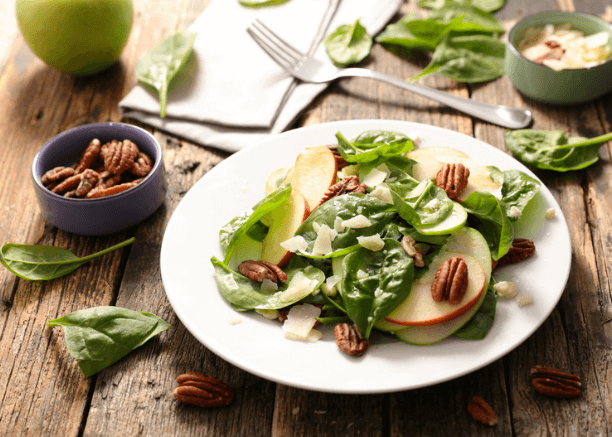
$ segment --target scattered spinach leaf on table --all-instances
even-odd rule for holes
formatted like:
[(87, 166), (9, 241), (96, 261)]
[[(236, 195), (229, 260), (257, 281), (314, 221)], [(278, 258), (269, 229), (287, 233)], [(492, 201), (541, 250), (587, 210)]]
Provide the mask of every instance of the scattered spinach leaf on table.
[(381, 44), (389, 50), (393, 51), (392, 48), (398, 46), (408, 50), (419, 50), (429, 52), (433, 52), (438, 44), (445, 35), (450, 32), (454, 23), (442, 23), (436, 20), (428, 19), (418, 19), (413, 13), (403, 17), (396, 23), (390, 24), (380, 33), (376, 36), (375, 41)]
[(612, 133), (605, 134), (591, 139), (580, 137), (565, 137), (565, 131), (560, 130), (550, 131), (541, 130), (524, 129), (505, 132), (504, 137), (506, 147), (522, 162), (540, 169), (551, 170), (559, 172), (563, 172), (582, 169), (591, 165), (599, 160), (598, 149), (605, 143), (612, 140)]
[(238, 0), (240, 4), (246, 7), (255, 8), (262, 7), (279, 5), (283, 3), (290, 1), (288, 0)]
[(499, 34), (504, 33), (505, 29), (493, 14), (474, 7), (467, 4), (450, 3), (439, 9), (432, 10), (428, 18), (441, 23), (452, 23), (452, 32), (461, 33), (476, 33)]
[(2, 246), (0, 250), (0, 262), (14, 274), (21, 278), (29, 280), (51, 280), (65, 275), (73, 271), (82, 265), (91, 260), (116, 250), (133, 243), (135, 238), (134, 237), (96, 253), (83, 257), (78, 257), (68, 250), (64, 248), (54, 246), (38, 245), (26, 245), (9, 243)]
[(166, 109), (169, 84), (186, 63), (192, 51), (197, 34), (192, 32), (177, 32), (162, 41), (152, 49), (144, 54), (137, 63), (136, 68), (136, 76), (143, 83), (155, 88), (159, 92), (160, 108), (160, 117), (164, 118), (166, 115)]
[(145, 312), (138, 312), (124, 308), (109, 306), (102, 306), (77, 311), (47, 322), (49, 327), (60, 326), (64, 329), (66, 345), (71, 356), (78, 360), (78, 364), (85, 376), (88, 377), (110, 366), (133, 350), (141, 346), (153, 337), (168, 329), (170, 325), (155, 315)]
[(502, 8), (505, 4), (507, 0), (420, 0), (418, 4), (420, 7), (430, 9), (441, 9), (450, 4), (454, 4), (454, 3), (471, 5), (475, 7), (484, 11), (491, 12), (497, 11)]
[(367, 57), (370, 52), (372, 44), (372, 38), (361, 24), (359, 18), (352, 24), (346, 24), (340, 26), (327, 36), (324, 42), (324, 46), (329, 57), (336, 66), (341, 67), (346, 67), (360, 62)]
[(494, 37), (487, 35), (469, 35), (467, 36), (445, 37), (435, 50), (430, 63), (421, 73), (409, 79), (409, 82), (415, 82), (424, 77), (431, 75), (445, 76), (462, 83), (477, 83), (489, 81), (502, 76), (504, 72), (505, 43)]

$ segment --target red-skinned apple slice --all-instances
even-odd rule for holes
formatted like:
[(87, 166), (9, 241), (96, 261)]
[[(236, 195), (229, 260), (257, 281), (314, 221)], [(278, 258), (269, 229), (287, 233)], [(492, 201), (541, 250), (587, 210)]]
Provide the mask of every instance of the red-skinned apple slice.
[(470, 193), (479, 190), (484, 190), (489, 192), (498, 197), (501, 197), (501, 185), (491, 179), (491, 172), (487, 167), (472, 159), (467, 155), (459, 150), (448, 147), (436, 146), (419, 149), (415, 149), (407, 154), (408, 157), (418, 162), (413, 168), (413, 175), (418, 181), (428, 178), (435, 178), (437, 173), (444, 163), (460, 163), (470, 170), (470, 175), (468, 179), (468, 185), (458, 197), (457, 200), (462, 201), (466, 199)]
[(289, 261), (293, 254), (281, 246), (281, 243), (293, 237), (296, 231), (302, 223), (311, 213), (308, 203), (301, 192), (292, 186), (291, 194), (286, 203), (266, 216), (266, 222), (270, 224), (268, 233), (262, 242), (262, 248), (261, 259), (270, 262), (279, 266), (283, 266)]
[[(408, 326), (425, 326), (434, 325), (455, 319), (463, 314), (476, 304), (484, 291), (487, 280), (484, 269), (476, 259), (464, 253), (456, 252), (445, 252), (436, 258), (430, 269), (424, 276), (413, 283), (411, 291), (407, 299), (395, 309), (385, 318), (388, 322)], [(462, 300), (457, 305), (451, 305), (448, 301), (436, 302), (432, 298), (431, 288), (437, 268), (445, 261), (459, 255), (468, 265), (468, 288)]]
[(336, 182), (337, 172), (337, 163), (332, 152), (326, 146), (317, 146), (307, 148), (299, 154), (293, 167), (288, 172), (282, 184), (291, 183), (292, 187), (300, 191), (306, 199), (311, 210), (316, 209), (319, 205), (329, 187)]

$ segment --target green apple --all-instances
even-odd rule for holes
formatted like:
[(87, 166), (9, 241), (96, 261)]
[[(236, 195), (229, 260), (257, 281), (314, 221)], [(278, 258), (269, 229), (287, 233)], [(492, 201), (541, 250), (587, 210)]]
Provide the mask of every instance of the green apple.
[(113, 65), (118, 59), (128, 39), (132, 25), (133, 13), (132, 0), (16, 0), (16, 12), (18, 24), (24, 39), (35, 54), (48, 65), (58, 70), (76, 75), (88, 75), (97, 73)]
[(463, 228), (467, 221), (468, 215), (466, 209), (456, 202), (453, 202), (453, 209), (450, 215), (441, 222), (434, 225), (426, 226), (415, 226), (415, 229), (420, 233), (424, 235), (436, 235), (451, 234)]

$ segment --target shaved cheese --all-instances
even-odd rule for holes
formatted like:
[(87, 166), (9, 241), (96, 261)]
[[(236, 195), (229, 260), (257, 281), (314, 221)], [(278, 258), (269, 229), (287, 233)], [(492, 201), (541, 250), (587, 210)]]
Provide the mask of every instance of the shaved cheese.
[(390, 171), (385, 164), (381, 164), (381, 165), (371, 170), (364, 178), (363, 183), (368, 187), (374, 187), (384, 182), (385, 179), (390, 175)]
[(375, 234), (371, 236), (363, 236), (357, 237), (358, 243), (362, 246), (372, 251), (377, 251), (381, 250), (384, 246), (384, 242), (381, 238), (379, 234)]
[(318, 283), (316, 280), (308, 278), (302, 271), (298, 271), (293, 277), (289, 283), (287, 289), (281, 293), (280, 298), (281, 302), (289, 302), (298, 300), (308, 295), (313, 292)]
[(369, 194), (374, 197), (380, 200), (393, 205), (393, 200), (390, 189), (386, 183), (382, 183), (377, 185), (374, 190)]
[(314, 243), (312, 251), (312, 255), (326, 255), (332, 252), (332, 248), (331, 243), (335, 235), (332, 231), (334, 231), (326, 224), (321, 225)]
[(310, 333), (316, 322), (316, 318), (320, 315), (322, 309), (310, 304), (302, 304), (291, 307), (288, 313), (287, 318), (283, 325), (283, 329), (287, 338), (299, 340), (307, 340)]
[(353, 217), (347, 220), (345, 220), (340, 224), (344, 227), (357, 229), (361, 228), (365, 228), (371, 226), (371, 222), (368, 218), (361, 214)]
[(308, 245), (307, 241), (301, 236), (295, 236), (281, 243), (280, 242), (280, 246), (286, 250), (294, 253), (300, 251), (304, 251), (307, 249)]

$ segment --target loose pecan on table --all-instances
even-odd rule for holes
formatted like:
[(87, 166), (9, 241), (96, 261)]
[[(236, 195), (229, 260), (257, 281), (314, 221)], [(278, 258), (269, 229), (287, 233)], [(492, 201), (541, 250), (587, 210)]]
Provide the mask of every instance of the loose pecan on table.
[(363, 338), (359, 330), (355, 324), (341, 323), (335, 326), (334, 331), (337, 346), (348, 355), (357, 356), (363, 355), (366, 351), (369, 345), (369, 341)]
[(579, 376), (565, 372), (555, 368), (547, 366), (538, 365), (531, 368), (531, 384), (534, 389), (540, 393), (552, 397), (565, 398), (576, 397), (581, 394), (581, 380)]
[(533, 255), (535, 251), (535, 246), (532, 240), (524, 238), (517, 238), (513, 240), (512, 245), (508, 252), (497, 261), (498, 262), (493, 262), (493, 268), (498, 266), (502, 266), (508, 264), (516, 263), (525, 259)]
[(435, 182), (436, 186), (444, 190), (450, 199), (456, 199), (467, 186), (470, 173), (469, 169), (459, 163), (445, 163), (436, 175)]
[(258, 282), (262, 282), (266, 279), (268, 279), (275, 283), (287, 281), (287, 275), (281, 268), (276, 265), (266, 261), (260, 260), (259, 261), (253, 260), (245, 260), (238, 267), (238, 269), (243, 275), (252, 280)]
[(497, 415), (493, 409), (482, 397), (475, 395), (471, 400), (467, 408), (470, 415), (477, 421), (484, 424), (492, 426), (496, 425), (498, 421)]
[(453, 305), (459, 304), (467, 291), (468, 283), (468, 267), (466, 263), (460, 256), (456, 256), (445, 261), (437, 270), (431, 288), (432, 296), (435, 302), (441, 302), (446, 300)]
[(180, 402), (205, 407), (219, 407), (229, 405), (233, 400), (233, 392), (230, 386), (213, 377), (208, 376), (200, 373), (193, 372), (180, 375), (177, 379), (179, 385), (174, 391), (175, 398)]
[(329, 187), (325, 193), (319, 205), (335, 197), (348, 193), (359, 193), (363, 194), (367, 192), (367, 188), (365, 184), (360, 184), (358, 176), (352, 175), (351, 176), (347, 176), (335, 184)]

